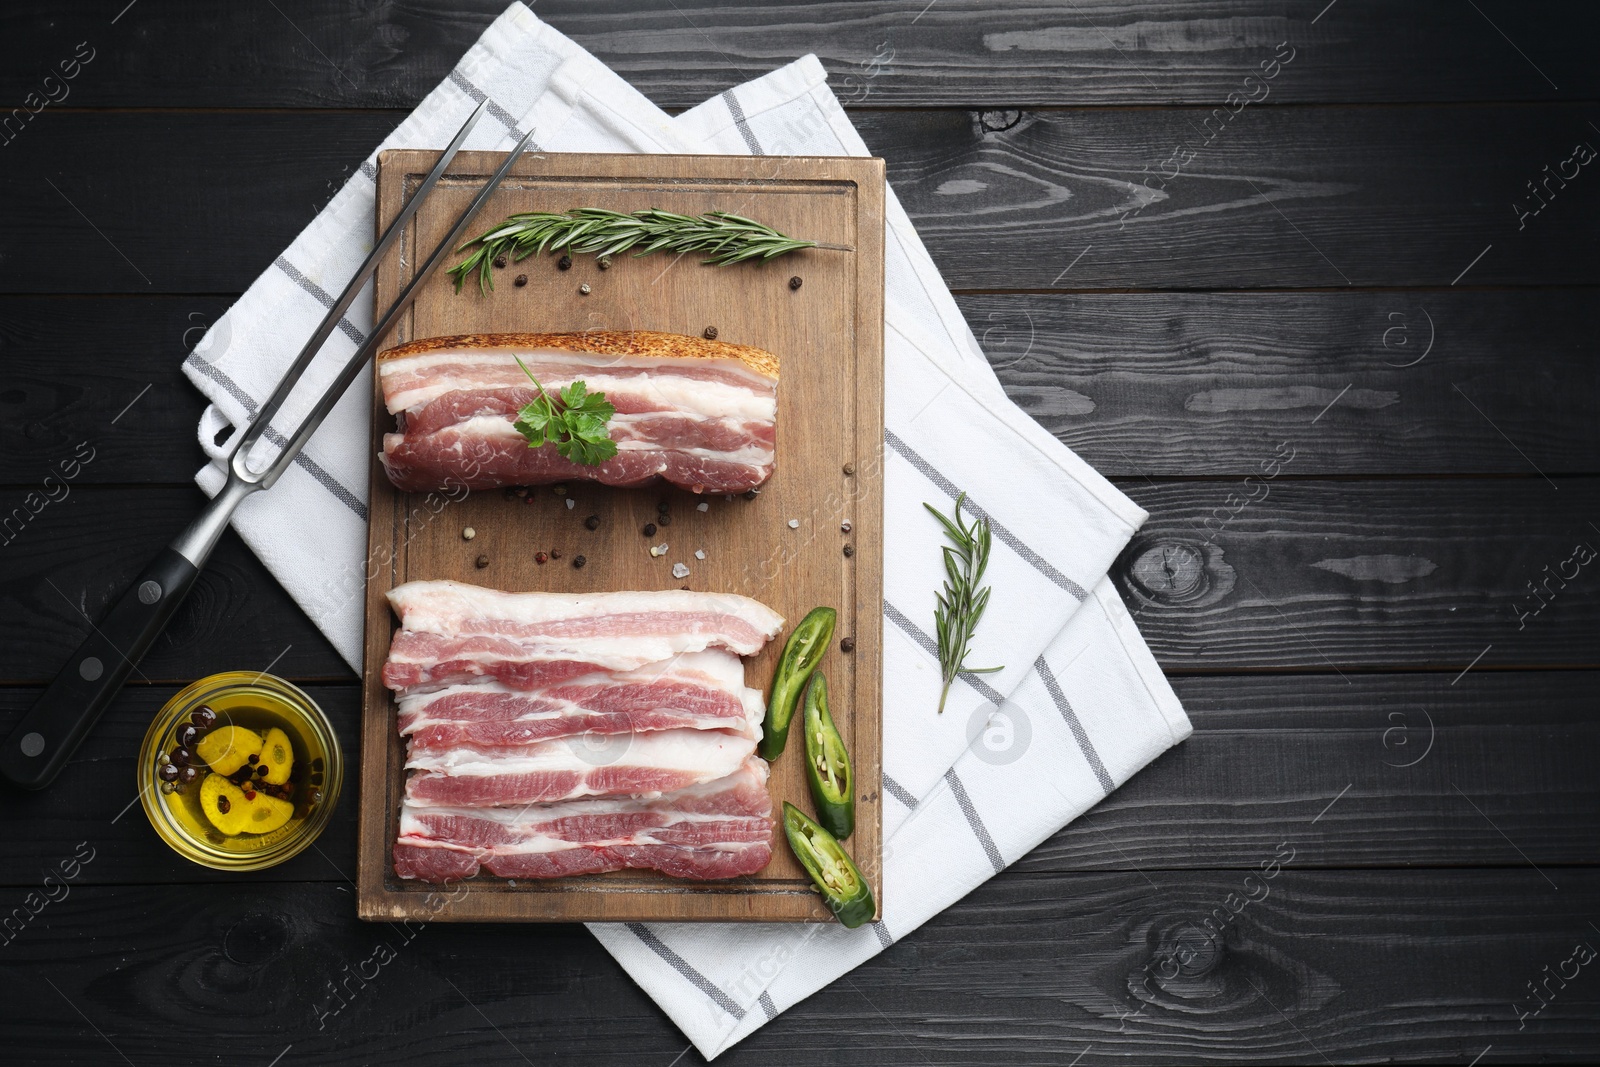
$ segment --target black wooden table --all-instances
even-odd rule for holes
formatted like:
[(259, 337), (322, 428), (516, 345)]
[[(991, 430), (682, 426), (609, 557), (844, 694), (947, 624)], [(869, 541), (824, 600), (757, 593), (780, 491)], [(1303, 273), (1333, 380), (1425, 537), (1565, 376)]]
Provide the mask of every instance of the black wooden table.
[[(1588, 4), (1239, 0), (1227, 3), (734, 3), (546, 0), (536, 10), (664, 106), (682, 108), (810, 50), (819, 53), (1015, 399), (1152, 513), (1115, 575), (1195, 723), (1194, 737), (948, 913), (734, 1049), (725, 1062), (939, 1064), (1584, 1060), (1600, 1056), (1600, 974), (1573, 962), (1599, 943), (1597, 641), (1600, 636), (1600, 384), (1594, 336), (1600, 206), (1600, 9)], [(110, 598), (196, 510), (200, 397), (179, 374), (181, 357), (498, 13), (502, 3), (99, 0), (0, 13), (0, 726), (27, 706)], [(354, 789), (318, 849), (257, 877), (217, 876), (172, 855), (129, 803), (136, 746), (152, 713), (183, 683), (216, 670), (272, 668), (312, 690), (355, 751), (358, 692), (352, 673), (231, 532), (174, 625), (52, 790), (0, 797), (0, 1060), (45, 1063), (698, 1063), (679, 1032), (580, 927), (366, 926), (353, 918)], [(1263, 860), (1293, 855), (1264, 898), (1242, 887)], [(90, 451), (71, 480), (46, 477)], [(1226, 938), (1203, 933), (1222, 908)]]

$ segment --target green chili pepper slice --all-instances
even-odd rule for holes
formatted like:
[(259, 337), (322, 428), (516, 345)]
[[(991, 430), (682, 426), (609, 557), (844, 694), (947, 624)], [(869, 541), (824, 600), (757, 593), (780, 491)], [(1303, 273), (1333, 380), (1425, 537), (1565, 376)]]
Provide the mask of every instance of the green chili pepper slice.
[(804, 700), (803, 725), (808, 778), (817, 813), (817, 821), (841, 842), (850, 836), (854, 827), (853, 781), (848, 752), (829, 713), (827, 681), (819, 670), (813, 676), (806, 690)]
[(830, 607), (818, 607), (809, 612), (792, 633), (786, 644), (775, 675), (763, 728), (760, 755), (769, 761), (775, 761), (784, 750), (791, 720), (802, 691), (811, 674), (826, 651), (835, 628), (837, 613)]
[(853, 861), (829, 832), (790, 803), (783, 804), (785, 833), (792, 851), (810, 876), (827, 905), (844, 927), (854, 929), (872, 920), (876, 911), (876, 904), (870, 889)]

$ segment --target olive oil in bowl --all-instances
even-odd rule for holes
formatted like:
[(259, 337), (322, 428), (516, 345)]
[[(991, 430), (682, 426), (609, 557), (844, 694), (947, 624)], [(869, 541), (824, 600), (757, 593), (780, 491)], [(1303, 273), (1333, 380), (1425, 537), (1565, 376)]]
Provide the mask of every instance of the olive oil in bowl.
[(176, 695), (153, 720), (141, 749), (137, 775), (143, 807), (158, 835), (180, 854), (193, 861), (216, 869), (255, 870), (279, 864), (306, 848), (325, 828), (342, 784), (342, 755), (330, 723), (319, 707), (299, 688), (271, 675), (232, 671), (199, 680)]

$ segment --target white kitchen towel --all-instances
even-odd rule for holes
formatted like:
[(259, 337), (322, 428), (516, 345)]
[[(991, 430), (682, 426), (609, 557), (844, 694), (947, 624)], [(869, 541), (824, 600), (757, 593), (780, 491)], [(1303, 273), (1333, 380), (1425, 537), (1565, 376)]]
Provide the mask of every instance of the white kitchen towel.
[[(891, 200), (886, 278), (886, 441), (880, 453), (858, 461), (865, 477), (882, 471), (885, 489), (885, 635), (884, 769), (887, 788), (915, 798), (928, 792), (969, 743), (970, 725), (1022, 681), (1145, 517), (1145, 513), (1003, 396), (898, 202)], [(729, 133), (707, 120), (704, 106), (675, 121), (519, 4), (509, 9), (382, 147), (444, 144), (483, 95), (496, 102), (468, 145), (508, 147), (530, 127), (542, 151), (730, 151)], [(369, 385), (356, 384), (273, 492), (250, 498), (234, 526), (353, 666), (360, 666)], [(247, 419), (372, 243), (375, 155), (206, 337), (184, 367), (213, 403), (202, 419), (201, 440), (216, 457), (225, 450), (207, 438)], [(963, 491), (973, 512), (990, 518), (996, 536), (987, 578), (993, 594), (967, 663), (1004, 668), (995, 674), (964, 674), (942, 715), (932, 714), (941, 690), (933, 640), (934, 596), (942, 581), (943, 531), (922, 506), (925, 501), (948, 513)], [(868, 152), (828, 90), (820, 63), (808, 58), (737, 90), (754, 102), (741, 136), (754, 140), (758, 131), (789, 154), (862, 155)], [(356, 303), (278, 422), (288, 428), (371, 327), (370, 298)], [(197, 477), (207, 493), (219, 490), (224, 473), (212, 462)], [(808, 112), (777, 106), (778, 97), (792, 98)], [(843, 514), (816, 519), (825, 525), (860, 517)], [(729, 92), (715, 102), (732, 114)], [(886, 834), (903, 815), (891, 809)], [(713, 269), (686, 261), (675, 269)]]
[(1035, 666), (1035, 671), (996, 712), (969, 751), (943, 773), (939, 787), (916, 802), (910, 816), (885, 843), (881, 919), (853, 931), (834, 924), (591, 924), (590, 929), (709, 1060), (780, 1014), (883, 951), (1037, 846), (1191, 732), (1190, 723), (1107, 578)]
[[(594, 927), (631, 973), (711, 1056), (817, 988), (943, 908), (1079, 813), (1189, 731), (1186, 720), (1103, 574), (1145, 514), (1007, 400), (904, 212), (891, 193), (888, 214), (886, 348), (888, 437), (881, 458), (886, 488), (886, 542), (895, 546), (886, 573), (885, 675), (886, 831), (896, 857), (886, 865), (885, 922), (852, 934), (828, 927)], [(467, 147), (506, 148), (530, 127), (541, 150), (867, 154), (812, 56), (726, 93), (673, 120), (520, 4), (512, 4), (422, 105), (366, 161), (330, 204), (209, 333), (184, 366), (211, 402), (199, 430), (208, 455), (220, 460), (231, 428), (244, 424), (371, 245), (376, 152), (389, 147), (440, 147), (485, 95), (494, 121), (480, 125)], [(369, 383), (355, 385), (275, 490), (246, 501), (235, 527), (354, 668), (360, 666)], [(943, 716), (936, 716), (937, 664), (929, 645), (941, 534), (920, 503), (948, 509), (963, 488), (995, 525), (994, 598), (969, 663), (1006, 666), (1003, 673), (963, 678)], [(288, 427), (371, 326), (370, 296), (357, 302), (280, 421)], [(943, 846), (923, 849), (914, 838), (969, 833), (982, 863), (942, 864)], [(791, 946), (792, 961), (775, 967), (771, 954), (800, 936), (858, 946), (822, 960)], [(196, 476), (205, 491), (216, 493), (224, 477), (215, 462)], [(993, 757), (1025, 732), (1022, 753), (1013, 762)], [(744, 1000), (752, 958), (764, 985)], [(959, 439), (940, 428), (963, 425)]]

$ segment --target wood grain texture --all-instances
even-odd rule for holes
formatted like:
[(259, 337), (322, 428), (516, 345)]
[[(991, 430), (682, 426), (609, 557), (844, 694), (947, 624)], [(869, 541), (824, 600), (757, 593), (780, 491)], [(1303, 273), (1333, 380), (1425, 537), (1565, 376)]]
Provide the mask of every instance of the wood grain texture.
[[(34, 489), (86, 440), (95, 450), (95, 458), (71, 482), (76, 485), (163, 483), (188, 484), (205, 460), (194, 433), (206, 400), (182, 374), (181, 363), (230, 303), (226, 298), (202, 297), (64, 299), (41, 297), (0, 297), (0, 358), (6, 367), (6, 382), (0, 389), (0, 484)], [(70, 368), (92, 368), (92, 373), (73, 373)]]
[[(39, 492), (42, 507), (0, 548), (0, 614), (16, 622), (0, 643), (0, 678), (10, 684), (47, 682), (148, 561), (199, 513), (206, 499), (198, 488), (66, 487), (67, 496), (51, 502), (41, 479), (40, 488), (0, 490), (0, 522), (14, 521), (19, 508), (29, 515), (29, 493)], [(223, 670), (271, 670), (297, 681), (352, 680), (350, 668), (244, 543), (232, 530), (225, 534), (192, 591), (132, 676), (130, 685), (188, 681)]]
[(1361, 475), (1576, 473), (1600, 470), (1600, 428), (1590, 414), (1600, 405), (1600, 351), (1585, 321), (1595, 298), (1591, 289), (1550, 290), (1273, 293), (1066, 294), (965, 295), (957, 300), (1010, 398), (1104, 475), (1129, 479), (1261, 474), (1259, 464), (1284, 439), (1303, 445), (1284, 476)]
[[(1298, 869), (1314, 848), (1291, 834), (1292, 860), (1270, 880), (1246, 883), (1240, 871), (1198, 871), (1155, 885), (1135, 873), (999, 876), (897, 945), (771, 1023), (716, 1061), (734, 1065), (855, 1064), (869, 1050), (872, 1063), (940, 1065), (1182, 1063), (1469, 1062), (1491, 1044), (1504, 1059), (1583, 1058), (1600, 1038), (1598, 987), (1579, 978), (1520, 1030), (1514, 1001), (1531, 1004), (1525, 985), (1568, 958), (1600, 905), (1600, 876), (1591, 870), (1561, 872), (1558, 893), (1529, 870), (1330, 872)], [(199, 1048), (224, 1039), (231, 1054), (265, 1064), (290, 1045), (295, 1063), (543, 1062), (558, 1051), (582, 1063), (702, 1063), (672, 1025), (579, 928), (352, 924), (345, 886), (79, 887), (35, 917), (8, 946), (0, 983), (9, 1006), (8, 1051), (20, 1061), (99, 1065), (115, 1059), (112, 1049)], [(1223, 923), (1214, 914), (1247, 891), (1258, 898)]]
[[(687, 107), (811, 51), (820, 56), (843, 100), (895, 107), (1222, 103), (1282, 40), (1292, 41), (1306, 58), (1270, 98), (1294, 103), (1582, 99), (1600, 88), (1586, 48), (1600, 30), (1592, 8), (1480, 1), (1481, 13), (1441, 0), (1407, 5), (1403, 21), (1379, 0), (1345, 0), (1324, 15), (1325, 0), (1264, 0), (1143, 4), (1086, 0), (997, 5), (975, 0), (881, 4), (707, 2), (660, 5), (640, 0), (539, 0), (534, 10), (664, 107)], [(0, 17), (0, 102), (16, 106), (87, 36), (98, 54), (69, 87), (69, 106), (372, 108), (410, 108), (444, 77), (505, 5), (499, 0), (423, 0), (403, 5), (332, 5), (290, 0), (219, 14), (212, 6), (191, 1), (149, 5), (110, 28), (98, 12), (56, 13), (16, 6)]]
[[(1600, 485), (1589, 479), (1563, 479), (1558, 487), (1541, 479), (1389, 481), (1264, 480), (1260, 476), (1239, 484), (1127, 482), (1121, 487), (1153, 514), (1111, 571), (1151, 649), (1168, 672), (1288, 666), (1315, 671), (1400, 666), (1462, 670), (1483, 653), (1476, 670), (1593, 665), (1600, 622), (1600, 577), (1582, 563), (1565, 566), (1580, 543), (1600, 550), (1600, 531), (1589, 525), (1600, 511)], [(1315, 448), (1312, 426), (1304, 441)]]
[[(464, 882), (442, 907), (437, 887), (396, 877), (391, 860), (405, 778), (405, 741), (395, 732), (395, 700), (380, 678), (395, 623), (386, 592), (409, 580), (450, 579), (511, 591), (584, 592), (680, 588), (750, 595), (785, 617), (788, 632), (816, 605), (839, 610), (838, 635), (855, 637), (855, 650), (824, 659), (838, 724), (858, 779), (857, 825), (848, 847), (881, 900), (881, 695), (883, 355), (883, 170), (881, 160), (843, 159), (531, 154), (521, 159), (480, 213), (477, 233), (514, 213), (594, 207), (630, 212), (653, 207), (692, 216), (717, 209), (756, 218), (782, 232), (855, 251), (808, 250), (765, 263), (710, 269), (689, 258), (616, 256), (607, 269), (581, 254), (562, 272), (549, 254), (505, 267), (489, 297), (434, 276), (393, 332), (390, 344), (443, 336), (574, 331), (658, 330), (694, 337), (713, 324), (721, 342), (751, 346), (776, 356), (779, 367), (776, 471), (753, 500), (656, 487), (622, 490), (574, 481), (561, 493), (533, 486), (524, 500), (490, 489), (449, 504), (452, 494), (398, 493), (376, 459), (394, 423), (374, 382), (365, 662), (359, 900), (362, 918), (437, 921), (831, 920), (803, 868), (780, 842), (763, 871), (724, 883), (691, 883), (651, 871), (512, 882), (486, 875)], [(462, 153), (379, 268), (374, 303), (386, 308), (504, 157), (493, 153)], [(436, 152), (386, 152), (380, 162), (378, 227), (393, 219), (439, 157)], [(810, 808), (802, 758), (776, 760), (768, 787), (774, 799)], [(746, 665), (747, 680), (764, 689), (784, 648), (782, 634)], [(640, 533), (661, 502), (670, 504), (673, 520), (649, 540)], [(854, 555), (843, 554), (838, 524), (847, 507)], [(542, 547), (561, 554), (542, 567), (532, 556)], [(647, 550), (655, 541), (670, 546), (659, 558)], [(689, 568), (687, 579), (672, 576), (677, 562)]]
[[(1587, 252), (1600, 237), (1600, 177), (1586, 167), (1519, 231), (1516, 204), (1533, 205), (1525, 184), (1570, 159), (1575, 142), (1600, 144), (1583, 105), (1543, 104), (1529, 106), (1246, 108), (1225, 120), (1205, 108), (1020, 112), (1000, 123), (973, 111), (860, 111), (852, 116), (871, 151), (889, 160), (888, 176), (949, 284), (959, 289), (1187, 289), (1382, 286), (1588, 285), (1600, 282), (1600, 262)], [(6, 151), (8, 167), (0, 171), (0, 231), (7, 234), (0, 289), (15, 292), (241, 292), (290, 242), (396, 123), (396, 115), (372, 112), (195, 114), (48, 112)], [(104, 181), (84, 170), (86, 144), (120, 159), (117, 182)], [(1186, 144), (1198, 153), (1161, 189), (1165, 161)], [(226, 255), (196, 254), (218, 242), (215, 220), (227, 220)]]
[[(1584, 319), (1594, 295), (1586, 289), (1461, 292), (968, 294), (957, 299), (1011, 399), (1104, 474), (1122, 478), (1243, 475), (1257, 471), (1264, 444), (1295, 437), (1337, 396), (1340, 419), (1328, 414), (1315, 424), (1321, 446), (1298, 454), (1288, 475), (1527, 474), (1530, 460), (1551, 475), (1600, 470), (1600, 430), (1587, 414), (1600, 404), (1596, 342)], [(204, 458), (192, 436), (203, 401), (179, 370), (179, 361), (227, 305), (222, 297), (33, 297), (0, 297), (0, 346), (10, 371), (0, 404), (0, 484), (32, 489), (82, 439), (107, 442), (73, 484), (188, 483)], [(1507, 445), (1455, 388), (1473, 398), (1528, 458)], [(91, 361), (98, 371), (85, 377), (68, 371)]]
[[(1247, 675), (1177, 677), (1173, 682), (1197, 732), (1085, 815), (1012, 864), (1021, 873), (1140, 871), (1167, 885), (1198, 869), (1251, 869), (1289, 833), (1314, 850), (1296, 863), (1307, 868), (1511, 867), (1533, 861), (1559, 880), (1558, 868), (1590, 864), (1600, 843), (1600, 796), (1593, 787), (1593, 755), (1600, 746), (1600, 726), (1592, 716), (1592, 695), (1600, 676), (1590, 672), (1485, 672), (1452, 686), (1453, 673), (1362, 675)], [(77, 880), (81, 884), (163, 884), (240, 881), (233, 875), (193, 866), (159, 845), (137, 806), (117, 818), (133, 789), (135, 754), (148, 722), (177, 687), (140, 685), (123, 693), (52, 791), (6, 798), (12, 817), (0, 824), (0, 886), (30, 887), (80, 841), (88, 841), (98, 856)], [(351, 785), (314, 851), (250, 878), (277, 881), (345, 881), (356, 872), (356, 790)], [(332, 721), (348, 758), (358, 758), (360, 693), (354, 685), (308, 688)], [(2, 687), (0, 722), (22, 712), (38, 696), (36, 687)]]

